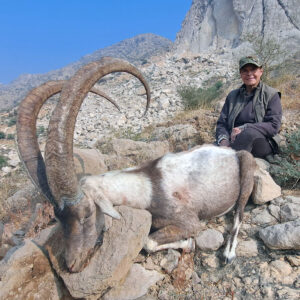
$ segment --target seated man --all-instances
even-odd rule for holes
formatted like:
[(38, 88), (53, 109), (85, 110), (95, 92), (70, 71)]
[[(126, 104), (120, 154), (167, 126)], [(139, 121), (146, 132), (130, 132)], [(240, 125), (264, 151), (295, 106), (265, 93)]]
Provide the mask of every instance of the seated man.
[(216, 133), (217, 145), (230, 147), (236, 150), (246, 150), (252, 153), (255, 157), (264, 158), (270, 154), (274, 154), (278, 152), (278, 146), (280, 139), (278, 133), (281, 125), (282, 111), (280, 98), (281, 94), (275, 89), (265, 84), (260, 80), (263, 73), (262, 66), (255, 57), (248, 56), (240, 59), (239, 64), (240, 74), (243, 84), (240, 88), (230, 92), (227, 97), (219, 118), (217, 122)]

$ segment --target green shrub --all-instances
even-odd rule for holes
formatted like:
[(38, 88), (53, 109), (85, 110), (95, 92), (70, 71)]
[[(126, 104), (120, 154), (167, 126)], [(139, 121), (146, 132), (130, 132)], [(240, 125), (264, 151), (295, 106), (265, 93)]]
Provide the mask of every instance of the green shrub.
[(0, 139), (5, 139), (5, 133), (1, 131), (0, 132)]
[(200, 108), (208, 108), (212, 107), (212, 104), (214, 100), (215, 100), (221, 95), (222, 91), (223, 83), (220, 81), (215, 82), (211, 87), (205, 88), (198, 88), (191, 86), (186, 86), (178, 88), (177, 91), (181, 98), (183, 102), (185, 111), (186, 110), (188, 110)]
[(41, 127), (40, 125), (37, 129), (36, 135), (39, 136), (44, 134), (45, 133), (45, 129), (43, 125)]
[(13, 135), (15, 134), (7, 134), (6, 138), (9, 140), (13, 140), (15, 136)]
[(0, 169), (3, 167), (7, 165), (7, 159), (8, 161), (7, 157), (6, 157), (2, 155), (0, 155)]
[(272, 164), (270, 168), (270, 172), (274, 179), (281, 187), (288, 188), (300, 188), (300, 184), (299, 179), (300, 181), (300, 129), (286, 135), (286, 146), (281, 149), (280, 155), (281, 159), (276, 164)]
[(14, 117), (10, 119), (9, 118), (8, 125), (10, 127), (12, 126), (15, 125), (17, 120), (16, 121), (16, 117)]

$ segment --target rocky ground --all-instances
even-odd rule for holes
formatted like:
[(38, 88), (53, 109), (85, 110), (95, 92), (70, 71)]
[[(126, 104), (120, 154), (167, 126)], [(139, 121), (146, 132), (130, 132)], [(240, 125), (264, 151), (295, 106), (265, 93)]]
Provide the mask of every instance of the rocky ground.
[[(122, 290), (113, 292), (104, 299), (250, 299), (298, 299), (300, 284), (300, 210), (300, 193), (296, 190), (291, 191), (285, 190), (271, 201), (261, 203), (250, 201), (246, 208), (244, 221), (240, 231), (236, 259), (231, 265), (224, 265), (222, 259), (223, 246), (232, 224), (232, 212), (222, 217), (203, 223), (204, 232), (196, 238), (196, 251), (191, 253), (171, 250), (149, 255), (142, 250), (139, 255), (134, 258), (135, 262), (125, 283), (135, 287), (135, 294), (125, 295)], [(211, 143), (214, 139), (214, 126), (219, 114), (220, 104), (216, 104), (216, 110), (200, 109), (196, 111), (182, 112), (182, 104), (176, 89), (184, 85), (204, 86), (221, 78), (228, 89), (234, 77), (234, 71), (228, 73), (229, 62), (218, 61), (212, 56), (200, 56), (178, 57), (171, 56), (164, 60), (157, 59), (143, 66), (142, 70), (150, 84), (152, 92), (152, 104), (146, 117), (140, 118), (144, 112), (145, 100), (144, 91), (138, 81), (126, 74), (107, 78), (99, 83), (99, 87), (117, 101), (123, 113), (118, 112), (110, 103), (91, 94), (87, 98), (78, 117), (75, 132), (75, 145), (80, 148), (94, 148), (93, 156), (102, 163), (89, 166), (94, 171), (104, 171), (131, 166), (160, 156), (169, 151), (179, 151), (186, 150), (198, 144)], [(13, 140), (0, 139), (0, 154), (7, 158), (7, 165), (1, 169), (0, 236), (0, 287), (7, 299), (38, 297), (45, 299), (51, 295), (51, 299), (74, 299), (74, 293), (68, 291), (65, 286), (66, 279), (62, 280), (53, 260), (45, 256), (31, 241), (36, 236), (41, 246), (41, 239), (45, 238), (54, 222), (52, 209), (44, 201), (32, 186), (19, 161)], [(53, 97), (43, 108), (38, 122), (39, 138), (42, 148), (45, 141), (45, 130), (57, 98)], [(293, 108), (284, 110), (283, 132), (288, 132), (300, 127), (299, 111)], [(16, 115), (12, 112), (1, 115), (0, 131), (14, 135), (15, 125), (9, 123)], [(24, 282), (17, 287), (8, 274), (20, 275), (15, 282)], [(267, 169), (269, 164), (260, 162), (262, 167)], [(271, 188), (265, 194), (271, 195), (275, 190)], [(86, 153), (80, 152), (81, 157), (85, 157)], [(126, 140), (118, 139), (121, 137), (130, 138)], [(81, 173), (80, 166), (76, 173)]]

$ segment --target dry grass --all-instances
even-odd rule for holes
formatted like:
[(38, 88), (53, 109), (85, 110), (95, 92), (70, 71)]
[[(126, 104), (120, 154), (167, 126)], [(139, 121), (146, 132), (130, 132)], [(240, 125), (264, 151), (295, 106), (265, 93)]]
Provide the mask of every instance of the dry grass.
[(300, 110), (300, 77), (298, 77), (294, 75), (283, 75), (281, 77), (269, 80), (268, 84), (273, 87), (278, 89), (282, 94), (282, 98), (281, 100), (283, 108), (283, 109)]
[(5, 217), (7, 217), (7, 211), (5, 205), (6, 200), (10, 197), (14, 195), (14, 193), (21, 189), (21, 188), (26, 186), (29, 182), (29, 180), (26, 174), (22, 171), (17, 171), (9, 174), (1, 179), (0, 184), (0, 220), (4, 220)]

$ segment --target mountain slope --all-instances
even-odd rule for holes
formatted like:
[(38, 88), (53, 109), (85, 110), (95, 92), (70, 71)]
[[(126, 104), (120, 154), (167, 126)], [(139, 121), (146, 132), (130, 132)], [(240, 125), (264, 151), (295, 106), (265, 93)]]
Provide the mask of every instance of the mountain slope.
[(157, 55), (161, 55), (167, 52), (171, 49), (173, 42), (163, 37), (149, 33), (147, 34), (142, 34), (129, 39), (124, 40), (116, 44), (96, 51), (83, 57), (78, 61), (68, 65), (65, 67), (42, 74), (24, 74), (19, 77), (8, 85), (0, 85), (0, 111), (16, 106), (25, 96), (28, 91), (37, 86), (49, 80), (57, 80), (66, 79), (73, 75), (81, 66), (93, 61), (98, 60), (104, 56), (110, 56), (125, 59), (134, 64), (141, 64), (148, 60), (151, 57)]

